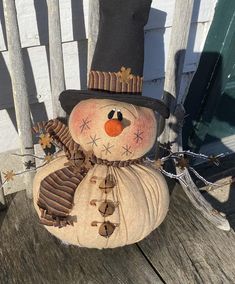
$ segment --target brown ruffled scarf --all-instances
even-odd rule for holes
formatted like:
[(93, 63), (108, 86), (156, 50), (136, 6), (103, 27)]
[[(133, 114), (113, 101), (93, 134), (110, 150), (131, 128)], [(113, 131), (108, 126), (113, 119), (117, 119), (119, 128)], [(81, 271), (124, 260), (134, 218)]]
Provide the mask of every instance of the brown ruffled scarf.
[(94, 165), (94, 164), (110, 166), (115, 167), (127, 167), (131, 165), (142, 164), (143, 164), (146, 158), (144, 157), (139, 158), (137, 159), (122, 161), (110, 161), (103, 159), (98, 158), (94, 155), (93, 154), (90, 158), (90, 162)]
[(83, 180), (90, 168), (92, 168), (95, 164), (116, 167), (127, 167), (132, 165), (143, 164), (146, 159), (143, 157), (136, 159), (124, 161), (110, 161), (98, 158), (92, 153), (84, 151), (81, 146), (74, 141), (71, 136), (68, 127), (59, 120), (55, 119), (36, 126), (35, 132), (43, 128), (48, 132), (56, 143), (64, 152), (68, 159), (68, 161), (63, 169), (58, 170), (50, 174), (42, 180), (40, 185), (38, 202), (37, 203), (41, 212), (41, 223), (47, 226), (64, 227), (68, 225), (72, 225), (76, 221), (75, 217), (69, 215), (73, 207), (73, 201), (75, 192), (81, 181)]
[(37, 203), (40, 209), (41, 213), (41, 218), (40, 220), (42, 224), (47, 226), (64, 227), (68, 225), (73, 225), (74, 220), (76, 222), (75, 216), (69, 215), (72, 209), (73, 205), (73, 201), (75, 192), (80, 183), (86, 175), (90, 168), (91, 168), (96, 164), (100, 165), (104, 165), (114, 167), (127, 167), (131, 165), (142, 164), (146, 158), (141, 158), (133, 160), (123, 161), (109, 161), (98, 158), (93, 154), (90, 156), (86, 155), (86, 158), (82, 164), (78, 166), (78, 164), (70, 161), (66, 163), (64, 168), (56, 171), (50, 174), (44, 179), (42, 181), (40, 186), (38, 202)]

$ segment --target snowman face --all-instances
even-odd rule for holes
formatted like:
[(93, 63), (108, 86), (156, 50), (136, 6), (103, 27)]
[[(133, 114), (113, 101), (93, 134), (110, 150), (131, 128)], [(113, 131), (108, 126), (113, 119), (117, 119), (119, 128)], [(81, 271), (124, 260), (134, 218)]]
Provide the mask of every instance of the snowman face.
[(112, 100), (102, 99), (88, 99), (81, 102), (74, 107), (69, 119), (69, 129), (73, 139), (87, 151), (93, 151), (96, 157), (111, 161), (135, 159), (141, 157), (151, 149), (156, 139), (157, 125), (154, 112), (150, 109)]

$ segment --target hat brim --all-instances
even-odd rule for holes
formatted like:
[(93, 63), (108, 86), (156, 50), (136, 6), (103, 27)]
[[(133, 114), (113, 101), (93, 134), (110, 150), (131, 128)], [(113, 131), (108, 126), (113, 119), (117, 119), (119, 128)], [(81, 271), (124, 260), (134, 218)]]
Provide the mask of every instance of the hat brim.
[(169, 118), (169, 110), (167, 106), (161, 101), (157, 99), (136, 94), (118, 93), (107, 92), (103, 91), (87, 90), (66, 90), (61, 93), (59, 97), (60, 102), (62, 107), (68, 115), (72, 112), (72, 110), (80, 101), (90, 99), (109, 99), (122, 102), (133, 104), (135, 105), (149, 108), (157, 112), (164, 118)]

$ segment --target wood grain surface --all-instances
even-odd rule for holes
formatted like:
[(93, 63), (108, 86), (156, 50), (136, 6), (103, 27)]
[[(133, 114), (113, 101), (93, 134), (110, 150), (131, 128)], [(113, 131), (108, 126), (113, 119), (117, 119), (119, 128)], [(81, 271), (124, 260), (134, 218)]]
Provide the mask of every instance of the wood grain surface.
[(27, 283), (50, 284), (90, 283), (124, 283), (128, 284), (156, 283), (163, 283), (143, 255), (136, 245), (110, 250), (100, 250), (81, 248), (63, 244), (53, 236), (48, 233), (42, 226), (38, 224), (38, 218), (32, 205), (25, 196), (25, 192), (22, 191), (14, 195), (7, 196), (8, 210), (0, 213), (0, 283), (17, 284)]
[(235, 283), (235, 238), (233, 217), (230, 224), (232, 228), (230, 232), (226, 232), (218, 229), (207, 221), (191, 204), (187, 199), (179, 185), (174, 188), (171, 198), (170, 209), (166, 219), (157, 231), (156, 229), (147, 239), (142, 241), (139, 245), (143, 252), (167, 284), (174, 283), (211, 283), (215, 284), (220, 283)]
[[(226, 232), (217, 229), (203, 218), (192, 206), (185, 196), (181, 188), (177, 185), (172, 192), (169, 214), (162, 225), (147, 238), (138, 244), (112, 250), (98, 250), (74, 247), (63, 244), (49, 233), (38, 223), (38, 219), (30, 201), (26, 199), (24, 191), (7, 196), (8, 211), (0, 211), (0, 283), (28, 283), (46, 284), (95, 283), (168, 283), (214, 283), (235, 283), (235, 234), (233, 230)], [(231, 226), (235, 229), (234, 215), (231, 213)]]

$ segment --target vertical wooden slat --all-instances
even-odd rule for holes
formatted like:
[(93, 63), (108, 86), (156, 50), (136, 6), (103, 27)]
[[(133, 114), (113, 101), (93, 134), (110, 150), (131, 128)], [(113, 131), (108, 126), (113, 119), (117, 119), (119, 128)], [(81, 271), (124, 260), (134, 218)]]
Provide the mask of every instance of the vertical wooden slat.
[[(170, 108), (171, 114), (169, 118), (166, 122), (164, 131), (160, 138), (160, 143), (173, 142), (172, 150), (173, 152), (182, 151), (182, 125), (184, 117), (183, 102), (179, 97), (180, 84), (183, 71), (184, 62), (187, 45), (192, 13), (194, 0), (176, 0), (172, 31), (171, 34), (169, 55), (167, 61), (164, 90), (164, 100)], [(193, 181), (187, 168), (183, 169), (176, 167), (176, 174), (184, 174), (184, 182), (181, 182), (182, 188), (189, 199), (195, 207), (197, 209), (201, 212), (204, 217), (217, 227), (223, 230), (229, 230), (230, 226), (226, 217), (221, 214), (216, 210), (212, 206), (203, 196)]]
[(89, 74), (90, 69), (93, 56), (97, 40), (98, 33), (99, 27), (99, 0), (89, 0), (89, 15), (88, 34), (88, 67), (87, 69)]
[(167, 121), (165, 127), (165, 131), (161, 137), (161, 141), (174, 141), (176, 137), (175, 131), (171, 127), (176, 123), (175, 118), (173, 114), (177, 101), (179, 94), (180, 86), (184, 63), (187, 46), (192, 14), (194, 0), (176, 0), (170, 41), (169, 46), (170, 46), (168, 55), (167, 60), (167, 65), (165, 74), (164, 95), (163, 99), (169, 107), (171, 111), (171, 116)]
[(194, 0), (176, 0), (173, 21), (169, 46), (170, 46), (167, 61), (167, 65), (165, 77), (165, 81), (164, 90), (170, 93), (175, 99), (179, 94), (179, 92), (184, 63), (186, 50), (187, 49), (188, 39), (192, 15), (193, 7)]
[[(6, 25), (6, 30), (8, 46), (8, 50), (10, 66), (10, 72), (12, 84), (14, 102), (17, 124), (18, 131), (20, 142), (21, 153), (27, 154), (25, 153), (33, 154), (33, 146), (31, 126), (30, 109), (29, 105), (28, 96), (24, 66), (21, 47), (18, 25), (17, 20), (17, 16), (15, 4), (15, 0), (3, 0), (4, 8), (4, 13)], [(34, 173), (30, 172), (25, 174), (26, 189), (28, 197), (32, 198), (32, 182)], [(29, 160), (26, 156), (22, 161), (26, 162)]]
[(61, 117), (65, 117), (65, 113), (61, 107), (58, 98), (60, 93), (65, 90), (65, 80), (64, 73), (63, 56), (62, 47), (61, 28), (60, 21), (59, 4), (59, 0), (47, 0), (48, 12), (48, 17), (49, 39), (49, 46), (50, 68), (50, 75), (51, 85), (53, 116), (55, 118), (59, 116)]

